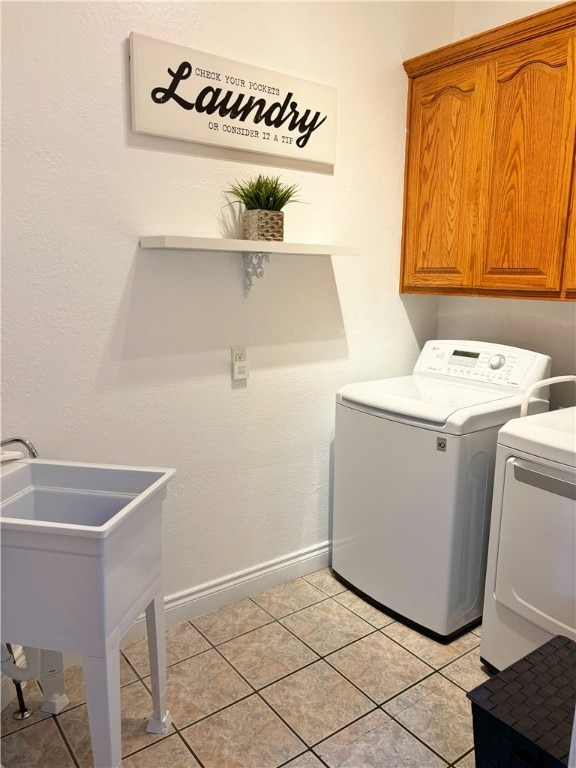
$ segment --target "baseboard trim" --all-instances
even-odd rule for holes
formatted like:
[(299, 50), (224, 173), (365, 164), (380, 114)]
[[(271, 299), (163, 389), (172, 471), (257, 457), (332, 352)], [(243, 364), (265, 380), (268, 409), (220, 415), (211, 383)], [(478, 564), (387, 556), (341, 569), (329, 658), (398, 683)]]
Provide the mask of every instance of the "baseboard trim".
[[(326, 541), (258, 565), (240, 572), (167, 596), (164, 601), (166, 625), (171, 626), (231, 603), (254, 595), (262, 591), (328, 566), (330, 562), (330, 542)], [(137, 620), (121, 642), (123, 646), (142, 638), (146, 635), (144, 614)]]

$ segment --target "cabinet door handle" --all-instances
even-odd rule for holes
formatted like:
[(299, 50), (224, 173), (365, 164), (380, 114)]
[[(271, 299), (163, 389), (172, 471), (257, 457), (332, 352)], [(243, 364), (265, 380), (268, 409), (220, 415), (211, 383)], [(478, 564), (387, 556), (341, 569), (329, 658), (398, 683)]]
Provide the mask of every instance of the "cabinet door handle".
[(569, 481), (559, 479), (527, 468), (516, 464), (514, 466), (514, 477), (518, 481), (547, 492), (576, 501), (576, 484)]

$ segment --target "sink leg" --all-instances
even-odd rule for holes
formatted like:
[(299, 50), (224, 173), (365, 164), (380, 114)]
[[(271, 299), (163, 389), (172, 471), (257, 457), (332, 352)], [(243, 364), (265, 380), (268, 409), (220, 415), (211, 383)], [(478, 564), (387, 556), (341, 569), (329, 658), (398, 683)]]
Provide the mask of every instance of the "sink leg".
[(39, 710), (55, 715), (60, 713), (68, 704), (69, 700), (64, 691), (63, 656), (61, 652), (42, 650), (41, 655), (40, 681), (43, 693), (43, 701)]
[(146, 730), (151, 733), (166, 733), (170, 727), (172, 720), (171, 716), (167, 709), (166, 696), (166, 663), (165, 640), (165, 625), (163, 599), (162, 594), (157, 594), (146, 608), (146, 620), (151, 677), (153, 705), (153, 714), (148, 723)]
[(119, 768), (121, 764), (121, 710), (120, 687), (120, 650), (117, 648), (106, 654), (106, 658), (83, 656), (82, 660), (94, 764), (94, 768)]

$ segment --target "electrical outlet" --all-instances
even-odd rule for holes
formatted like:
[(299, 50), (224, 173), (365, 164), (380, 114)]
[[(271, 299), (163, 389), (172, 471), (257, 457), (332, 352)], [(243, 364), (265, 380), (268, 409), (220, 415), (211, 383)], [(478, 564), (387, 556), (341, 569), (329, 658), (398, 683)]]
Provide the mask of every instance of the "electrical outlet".
[(247, 358), (246, 355), (246, 346), (232, 346), (231, 349), (231, 355), (232, 363), (245, 362)]

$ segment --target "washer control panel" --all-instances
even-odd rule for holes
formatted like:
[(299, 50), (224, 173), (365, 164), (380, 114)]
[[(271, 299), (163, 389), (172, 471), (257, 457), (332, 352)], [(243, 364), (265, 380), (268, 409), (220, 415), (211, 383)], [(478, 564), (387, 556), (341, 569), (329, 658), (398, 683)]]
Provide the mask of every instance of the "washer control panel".
[(496, 370), (501, 368), (505, 365), (506, 361), (506, 357), (502, 354), (493, 355), (488, 361), (488, 364), (491, 369)]
[(546, 378), (550, 370), (550, 358), (545, 355), (518, 348), (482, 342), (466, 341), (439, 340), (426, 342), (414, 369), (414, 374), (424, 373), (488, 384), (525, 389), (536, 381)]

